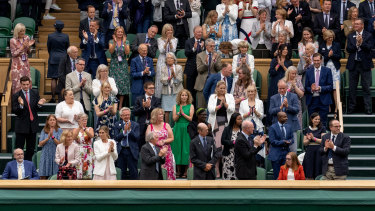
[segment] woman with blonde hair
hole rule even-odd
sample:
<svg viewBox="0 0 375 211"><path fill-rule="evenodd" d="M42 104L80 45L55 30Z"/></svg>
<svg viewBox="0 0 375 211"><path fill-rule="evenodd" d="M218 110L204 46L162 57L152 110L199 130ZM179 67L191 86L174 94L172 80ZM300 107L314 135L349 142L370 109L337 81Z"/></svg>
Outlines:
<svg viewBox="0 0 375 211"><path fill-rule="evenodd" d="M167 179L170 180L174 180L176 179L175 170L175 161L173 153L170 144L174 141L174 137L172 129L168 123L164 122L164 110L160 108L155 108L151 113L150 125L147 128L146 132L146 136L151 132L153 132L157 134L159 138L157 144L157 148L158 146L161 150L164 146L168 148L166 157L165 158L165 164L162 165L162 168L166 169L167 173Z"/></svg>
<svg viewBox="0 0 375 211"><path fill-rule="evenodd" d="M304 172L303 167L300 163L298 159L297 154L294 152L289 152L286 156L286 158L285 165L281 166L280 169L278 180L305 180L305 176Z"/></svg>
<svg viewBox="0 0 375 211"><path fill-rule="evenodd" d="M288 20L286 20L287 16L287 13L285 9L277 9L276 12L276 22L275 20L272 24L271 31L271 35L274 39L274 43L278 43L278 34L281 32L285 32L287 36L286 39L286 43L290 43L290 39L294 37L294 31L292 22Z"/></svg>
<svg viewBox="0 0 375 211"><path fill-rule="evenodd" d="M220 43L219 41L219 37L220 39L222 35L222 24L221 24L217 21L218 19L218 15L217 11L213 10L209 11L211 12L208 12L207 16L203 25L202 24L203 34L203 38L206 39L210 38L214 40L215 42L215 51L217 51Z"/></svg>
<svg viewBox="0 0 375 211"><path fill-rule="evenodd" d="M239 69L244 67L248 69L250 72L251 78L253 74L255 66L254 65L254 56L249 53L248 52L248 51L250 47L249 43L246 41L240 41L238 45L239 54L234 56L232 62L233 83L234 84L237 82L238 78L238 71ZM231 93L233 93L234 86L232 86L232 88ZM250 80L254 81L253 80L253 79Z"/></svg>
<svg viewBox="0 0 375 211"><path fill-rule="evenodd" d="M66 130L62 132L62 133L60 141L62 141L57 145L56 149L55 158L55 162L60 166L67 168L71 168L75 169L76 166L79 165L80 155L78 144L74 143L73 134L72 130ZM58 177L58 179L63 179L61 178L68 175L63 175L63 173L65 173L59 170ZM75 178L77 177L73 178L71 179L77 179Z"/></svg>
<svg viewBox="0 0 375 211"><path fill-rule="evenodd" d="M193 101L191 93L187 89L183 89L178 92L176 99L176 104L173 108L173 119L175 123L173 129L173 133L174 137L179 137L175 141L171 143L172 152L174 153L177 167L177 172L176 176L180 178L182 173L182 177L185 178L187 177L187 170L189 162L190 146L191 139L190 139L187 128L190 122L192 121L194 113L194 105L192 105L192 101ZM182 169L183 166L185 170Z"/></svg>
<svg viewBox="0 0 375 211"><path fill-rule="evenodd" d="M263 132L264 130L264 126L262 122L262 120L264 116L264 112L263 101L257 98L256 99L257 94L257 90L254 84L250 84L246 89L246 93L247 99L242 101L240 105L239 112L242 116L244 121L246 120L248 121L252 121L254 124L255 122L254 127L258 132Z"/></svg>
<svg viewBox="0 0 375 211"><path fill-rule="evenodd" d="M216 10L218 14L218 20L222 26L222 35L220 39L220 42L226 41L230 41L238 38L238 33L236 21L238 16L238 6L235 4L233 4L232 0L222 0L222 3L216 6Z"/></svg>
<svg viewBox="0 0 375 211"><path fill-rule="evenodd" d="M215 93L210 96L208 103L208 113L209 111L208 123L211 124L213 133L214 134L215 144L217 148L221 147L221 137L224 129L230 119L231 115L235 112L235 102L232 94L227 93L226 85L224 81L219 81L216 86ZM220 177L220 172L219 167L221 160L219 158L215 166L216 170L216 177Z"/></svg>
<svg viewBox="0 0 375 211"><path fill-rule="evenodd" d="M118 91L118 89L115 81L114 78L108 76L108 71L109 73L108 66L104 64L100 64L97 69L96 77L97 78L93 80L92 84L92 88L94 97L98 97L100 93L102 83L107 82L110 84L112 91L111 89L111 94L113 95L117 95Z"/></svg>
<svg viewBox="0 0 375 211"><path fill-rule="evenodd" d="M30 67L28 59L28 54L30 53L31 47L35 42L35 40L30 40L29 36L25 35L26 29L24 24L18 23L14 28L13 37L10 41L10 48L12 59L11 69L12 89L12 95L21 90L21 86L20 79L21 77L26 76L31 79ZM31 89L31 82L30 87Z"/></svg>
<svg viewBox="0 0 375 211"><path fill-rule="evenodd" d="M160 53L157 62L156 66L155 85L155 96L159 98L161 98L161 94L163 85L162 86L161 79L161 74L163 66L165 66L166 58L166 54L170 52L175 53L176 51L178 40L174 36L174 30L172 25L170 24L165 24L162 29L162 32L161 37L157 39L158 47Z"/></svg>
<svg viewBox="0 0 375 211"><path fill-rule="evenodd" d="M352 7L348 10L348 15L347 20L343 21L344 33L346 37L351 33L355 31L353 25L354 27L354 23L358 18L359 13L358 8L354 7Z"/></svg>
<svg viewBox="0 0 375 211"><path fill-rule="evenodd" d="M127 59L130 53L130 45L124 30L123 26L117 26L113 34L113 39L109 41L109 48L108 50L111 54L111 61L109 70L109 76L114 79L118 88L119 102L119 106L121 109L124 103L125 96L130 94L130 73L128 67L128 63ZM127 99L125 105L130 105ZM114 88L111 82L112 90L116 89Z"/></svg>
<svg viewBox="0 0 375 211"><path fill-rule="evenodd" d="M78 114L83 113L84 113L84 110L82 105L79 101L75 101L73 91L69 89L65 89L63 93L64 99L65 100L56 105L55 115L60 126L63 130L68 129L73 129L77 127L78 127L77 116Z"/></svg>
<svg viewBox="0 0 375 211"><path fill-rule="evenodd" d="M108 127L110 132L110 136L114 138L114 124L116 120L116 116L118 105L118 100L115 96L111 95L111 87L109 83L108 82L104 82L101 86L101 91L98 97L96 97L93 101L93 103L96 115L97 115L98 119L95 131L98 136L99 128L104 125Z"/></svg>

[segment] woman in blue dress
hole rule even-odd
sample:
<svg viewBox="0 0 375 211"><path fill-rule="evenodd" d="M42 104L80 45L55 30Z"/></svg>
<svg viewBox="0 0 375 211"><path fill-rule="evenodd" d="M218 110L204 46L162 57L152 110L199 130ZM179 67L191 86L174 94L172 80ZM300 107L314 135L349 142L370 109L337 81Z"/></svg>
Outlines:
<svg viewBox="0 0 375 211"><path fill-rule="evenodd" d="M209 38L213 39L215 42L215 51L218 51L218 47L220 43L219 40L222 36L222 25L217 22L218 18L218 14L217 11L213 10L211 10L207 15L206 19L203 25L202 24L203 37L205 40Z"/></svg>
<svg viewBox="0 0 375 211"><path fill-rule="evenodd" d="M232 0L222 0L222 3L216 6L216 10L218 14L218 20L219 22L222 26L222 35L220 39L220 42L229 42L234 39L238 39L238 33L236 21L238 16L238 7L237 5L232 3Z"/></svg>
<svg viewBox="0 0 375 211"><path fill-rule="evenodd" d="M39 142L39 147L43 147L40 160L39 170L39 174L41 179L47 179L58 172L58 166L55 162L56 147L60 142L60 137L62 133L62 129L58 125L56 116L54 114L50 114L47 118L45 127L41 131Z"/></svg>

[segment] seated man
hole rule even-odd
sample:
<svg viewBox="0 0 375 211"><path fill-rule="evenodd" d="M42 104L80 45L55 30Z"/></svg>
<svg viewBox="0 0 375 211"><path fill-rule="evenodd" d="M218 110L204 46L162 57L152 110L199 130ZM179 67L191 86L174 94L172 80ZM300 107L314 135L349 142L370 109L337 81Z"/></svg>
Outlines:
<svg viewBox="0 0 375 211"><path fill-rule="evenodd" d="M26 160L24 160L24 152L22 149L16 148L13 153L15 160L8 162L4 170L2 177L2 179L7 180L9 179L14 180L18 179L19 180L25 179L38 180L39 176L33 163L33 162Z"/></svg>
<svg viewBox="0 0 375 211"><path fill-rule="evenodd" d="M222 65L222 69L221 73L211 74L209 78L207 80L204 87L203 92L206 102L208 102L210 95L214 93L218 81L224 81L226 84L227 89L227 93L231 93L230 92L232 88L233 78L231 77L232 73L232 68L231 64L227 63L223 63Z"/></svg>

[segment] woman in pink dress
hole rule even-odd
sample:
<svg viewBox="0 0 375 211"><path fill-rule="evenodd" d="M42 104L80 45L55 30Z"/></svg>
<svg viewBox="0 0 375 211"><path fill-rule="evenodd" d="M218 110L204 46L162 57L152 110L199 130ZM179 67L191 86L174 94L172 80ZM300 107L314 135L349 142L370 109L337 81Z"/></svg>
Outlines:
<svg viewBox="0 0 375 211"><path fill-rule="evenodd" d="M164 122L164 110L160 108L155 108L151 113L150 125L148 127L146 131L146 135L151 132L153 132L157 133L159 137L159 142L158 140L157 145L160 149L164 146L168 147L168 152L167 152L165 164L161 167L167 170L167 179L170 180L174 180L176 179L175 168L175 161L170 144L174 139L173 132L169 124Z"/></svg>
<svg viewBox="0 0 375 211"><path fill-rule="evenodd" d="M26 29L24 24L18 23L14 29L14 33L13 37L10 41L10 47L12 58L11 70L12 86L12 94L13 94L21 90L20 78L23 76L28 76L31 80L30 68L28 60L28 55L30 52L30 48L35 42L35 40L31 40L25 33Z"/></svg>

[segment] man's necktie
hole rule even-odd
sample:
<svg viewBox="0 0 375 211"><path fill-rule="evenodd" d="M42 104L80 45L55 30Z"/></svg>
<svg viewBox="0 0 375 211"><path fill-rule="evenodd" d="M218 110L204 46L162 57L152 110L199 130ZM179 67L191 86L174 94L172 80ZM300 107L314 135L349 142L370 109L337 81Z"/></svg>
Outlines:
<svg viewBox="0 0 375 211"><path fill-rule="evenodd" d="M281 125L282 137L284 139L286 139L286 136L284 124Z"/></svg>
<svg viewBox="0 0 375 211"><path fill-rule="evenodd" d="M343 22L345 18L346 8L346 2L343 2L342 11L341 18L342 16L341 21Z"/></svg>
<svg viewBox="0 0 375 211"><path fill-rule="evenodd" d="M198 53L202 50L200 49L201 47L198 39L197 41L197 53Z"/></svg>
<svg viewBox="0 0 375 211"><path fill-rule="evenodd" d="M250 146L253 147L254 146L252 138L249 136L248 139Z"/></svg>
<svg viewBox="0 0 375 211"><path fill-rule="evenodd" d="M116 20L118 20L118 6L119 5L115 4L113 16L113 26L116 28L118 25Z"/></svg>
<svg viewBox="0 0 375 211"><path fill-rule="evenodd" d="M320 73L319 69L316 69L315 80L315 84L317 88L319 85Z"/></svg>
<svg viewBox="0 0 375 211"><path fill-rule="evenodd" d="M210 69L212 61L212 53L209 53L208 66L208 71L210 74Z"/></svg>
<svg viewBox="0 0 375 211"><path fill-rule="evenodd" d="M18 177L19 181L20 179L24 179L22 177L22 165L20 164L18 164Z"/></svg>
<svg viewBox="0 0 375 211"><path fill-rule="evenodd" d="M90 58L91 57L93 60L95 57L95 42L94 38L95 40L94 35L95 34L91 33L92 42L89 41L89 43L91 46ZM90 38L89 39L90 41Z"/></svg>
<svg viewBox="0 0 375 211"><path fill-rule="evenodd" d="M76 70L75 61L73 58L72 67L72 71L75 71Z"/></svg>
<svg viewBox="0 0 375 211"><path fill-rule="evenodd" d="M333 150L332 149L328 149L328 159L331 159L332 158ZM332 141L334 144L336 136L334 134L332 137Z"/></svg>
<svg viewBox="0 0 375 211"><path fill-rule="evenodd" d="M146 38L145 43L149 43L149 38Z"/></svg>
<svg viewBox="0 0 375 211"><path fill-rule="evenodd" d="M83 89L81 86L80 88L80 99L83 99L83 94L82 91L83 93ZM79 73L79 82L82 82L82 73Z"/></svg>
<svg viewBox="0 0 375 211"><path fill-rule="evenodd" d="M146 61L145 57L142 57L142 62L145 68L147 67L146 62Z"/></svg>
<svg viewBox="0 0 375 211"><path fill-rule="evenodd" d="M226 86L227 86L227 84L226 77L223 77L223 80Z"/></svg>
<svg viewBox="0 0 375 211"><path fill-rule="evenodd" d="M207 149L207 142L206 137L203 137L203 148L206 149Z"/></svg>
<svg viewBox="0 0 375 211"><path fill-rule="evenodd" d="M327 12L325 15L325 24L327 30L329 27L329 20Z"/></svg>
<svg viewBox="0 0 375 211"><path fill-rule="evenodd" d="M282 95L281 102L282 105L285 99L285 95ZM284 108L283 106L282 111L285 112L285 107Z"/></svg>
<svg viewBox="0 0 375 211"><path fill-rule="evenodd" d="M159 162L156 162L156 171L159 172ZM157 152L156 148L155 147L154 145L153 147L152 147L156 156L158 155Z"/></svg>
<svg viewBox="0 0 375 211"><path fill-rule="evenodd" d="M24 92L26 93L26 97L25 95L28 106L30 116L29 116L31 121L35 120L34 119L32 111L30 106L28 93L29 91Z"/></svg>

